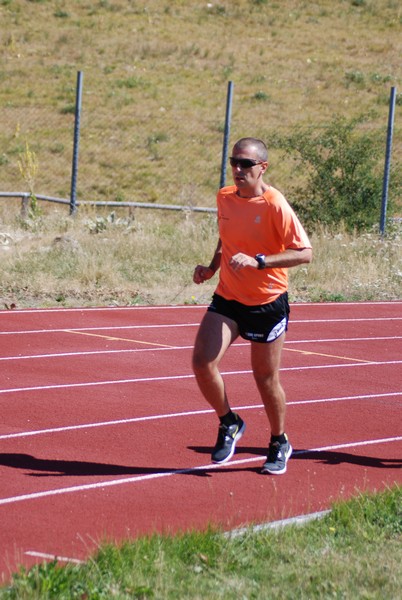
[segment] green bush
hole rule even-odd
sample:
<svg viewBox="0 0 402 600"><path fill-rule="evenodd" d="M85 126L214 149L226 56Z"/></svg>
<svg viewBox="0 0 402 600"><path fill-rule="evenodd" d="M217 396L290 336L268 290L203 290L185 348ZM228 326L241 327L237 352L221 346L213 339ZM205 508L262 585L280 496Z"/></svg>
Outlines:
<svg viewBox="0 0 402 600"><path fill-rule="evenodd" d="M272 141L273 145L294 158L301 182L288 194L292 201L293 206L303 220L311 225L320 223L332 228L342 223L349 231L358 230L368 230L379 223L381 207L385 149L385 139L367 130L355 131L367 118L358 117L349 121L338 115L326 129L299 129L287 136L276 135ZM396 195L401 179L395 168L390 179L389 198L389 209L392 209L392 200Z"/></svg>

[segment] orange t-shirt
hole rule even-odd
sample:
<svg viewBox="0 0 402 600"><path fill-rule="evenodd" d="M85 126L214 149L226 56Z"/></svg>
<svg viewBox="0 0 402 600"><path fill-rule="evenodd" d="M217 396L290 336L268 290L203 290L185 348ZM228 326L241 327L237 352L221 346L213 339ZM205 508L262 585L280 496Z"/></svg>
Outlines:
<svg viewBox="0 0 402 600"><path fill-rule="evenodd" d="M260 270L247 267L236 271L230 268L229 263L230 258L237 253L241 252L253 257L258 253L269 255L280 253L287 249L296 249L311 248L311 243L296 215L282 194L272 186L261 196L250 198L242 198L236 194L237 186L229 186L219 190L217 198L219 232L222 245L222 254L220 266L220 275L216 293L228 300L234 300L250 306L270 303L287 290L288 285L287 268L269 268Z"/></svg>

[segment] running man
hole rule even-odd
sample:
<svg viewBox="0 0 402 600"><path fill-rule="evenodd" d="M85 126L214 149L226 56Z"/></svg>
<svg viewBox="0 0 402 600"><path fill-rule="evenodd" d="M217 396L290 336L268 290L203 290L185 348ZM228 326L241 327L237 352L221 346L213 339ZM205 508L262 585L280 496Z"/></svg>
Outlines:
<svg viewBox="0 0 402 600"><path fill-rule="evenodd" d="M204 397L215 411L220 421L217 441L212 453L212 461L221 465L233 456L236 444L245 431L245 424L242 418L231 410L219 364L229 347L239 335L250 342L252 372L270 424L271 436L262 472L277 475L285 473L292 448L285 431L286 396L279 379L280 362L289 317L287 269L312 260L312 248L308 237L294 212L282 194L264 181L263 177L268 167L268 152L264 142L255 138L241 138L234 146L230 160L234 185L222 188L217 195L219 238L210 266L197 265L192 279L198 284L210 279L219 268L219 280L212 301L203 318L196 337L192 364L198 385Z"/></svg>

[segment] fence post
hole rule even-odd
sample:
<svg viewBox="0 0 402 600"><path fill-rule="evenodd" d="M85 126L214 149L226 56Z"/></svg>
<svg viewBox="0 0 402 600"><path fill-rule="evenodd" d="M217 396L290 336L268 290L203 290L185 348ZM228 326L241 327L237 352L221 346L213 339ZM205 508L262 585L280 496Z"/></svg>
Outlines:
<svg viewBox="0 0 402 600"><path fill-rule="evenodd" d="M28 216L28 210L30 194L28 193L23 193L21 197L21 218L22 220L26 220Z"/></svg>
<svg viewBox="0 0 402 600"><path fill-rule="evenodd" d="M77 75L76 99L75 112L74 141L73 149L72 170L70 200L70 215L74 215L76 212L76 189L77 185L78 163L79 146L80 136L81 105L82 103L82 91L83 73L78 70Z"/></svg>
<svg viewBox="0 0 402 600"><path fill-rule="evenodd" d="M231 116L232 107L233 87L233 81L228 82L227 96L226 109L225 124L223 145L221 169L220 188L225 187L226 177L226 169L228 154L228 147L230 134Z"/></svg>
<svg viewBox="0 0 402 600"><path fill-rule="evenodd" d="M388 198L388 192L390 168L393 134L394 118L396 95L396 87L391 87L388 122L385 159L383 183L382 198L380 225L380 231L381 235L384 235L386 226L386 217Z"/></svg>

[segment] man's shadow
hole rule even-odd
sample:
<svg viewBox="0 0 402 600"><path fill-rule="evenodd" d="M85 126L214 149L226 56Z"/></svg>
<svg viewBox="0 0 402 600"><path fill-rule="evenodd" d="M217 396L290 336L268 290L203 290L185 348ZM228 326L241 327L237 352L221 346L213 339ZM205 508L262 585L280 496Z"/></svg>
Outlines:
<svg viewBox="0 0 402 600"><path fill-rule="evenodd" d="M177 468L176 466L171 468L161 467L130 466L83 461L75 461L37 458L31 455L18 453L4 453L0 455L0 465L12 468L26 471L27 477L64 477L69 476L73 477L88 476L143 476L155 474L166 474L189 475L199 477L210 477L213 472L216 472L216 467L201 467ZM224 464L225 472L239 471L239 467L231 468ZM258 468L250 468L248 467L241 470L248 471L254 471L258 472ZM212 449L208 448L209 454Z"/></svg>
<svg viewBox="0 0 402 600"><path fill-rule="evenodd" d="M188 468L179 469L175 467L170 468L160 467L130 466L83 461L75 461L37 458L31 455L16 453L2 453L0 457L0 465L27 471L27 475L31 477L100 476L130 476L156 474L179 474L205 477L216 471L216 467ZM384 458L358 455L334 450L317 451L304 449L293 450L292 460L312 461L331 466L342 464L353 464L365 467L386 469L402 467L402 459ZM265 457L268 450L264 447L248 447L242 446L236 448L236 455L249 454ZM260 467L237 467L231 468L230 463L221 466L225 472L236 471L240 470L259 473ZM211 446L189 446L188 449L200 454L211 455Z"/></svg>
<svg viewBox="0 0 402 600"><path fill-rule="evenodd" d="M33 477L48 477L55 476L59 477L72 476L119 476L130 475L128 476L171 473L200 476L208 476L208 469L186 469L154 467L130 466L93 462L46 459L41 459L27 454L11 453L0 454L0 465L22 470L27 471L26 475Z"/></svg>
<svg viewBox="0 0 402 600"><path fill-rule="evenodd" d="M315 461L315 462L327 465L352 464L372 468L402 468L402 458L380 458L373 456L365 456L332 450L319 451L304 449L294 449L291 460ZM265 457L267 453L267 447L236 446L236 456L243 454L250 454ZM190 446L189 449L201 454L211 454L211 448L207 446Z"/></svg>

